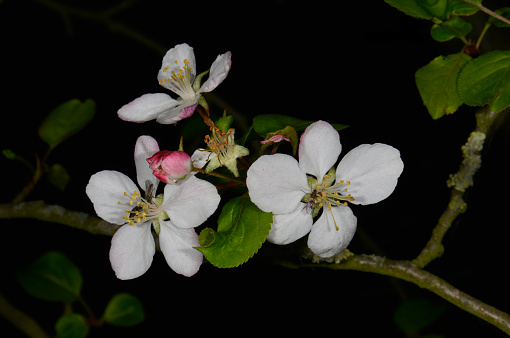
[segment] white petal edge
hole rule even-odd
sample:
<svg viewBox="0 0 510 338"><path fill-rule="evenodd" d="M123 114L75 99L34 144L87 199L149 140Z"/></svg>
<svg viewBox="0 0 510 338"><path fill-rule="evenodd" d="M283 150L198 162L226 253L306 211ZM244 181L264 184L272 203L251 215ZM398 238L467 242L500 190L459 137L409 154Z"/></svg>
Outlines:
<svg viewBox="0 0 510 338"><path fill-rule="evenodd" d="M149 268L152 262L155 251L155 243L151 231L151 227L149 222L135 224L134 226L125 225L118 229L113 237L109 255L111 264L118 279L126 280L136 278L144 274Z"/></svg>
<svg viewBox="0 0 510 338"><path fill-rule="evenodd" d="M161 221L160 224L161 225L159 239L160 247L168 264L172 270L179 274L189 277L195 274L199 269L203 261L203 254L194 248L199 246L198 236L193 228L185 229L177 227L170 222Z"/></svg>
<svg viewBox="0 0 510 338"><path fill-rule="evenodd" d="M266 239L271 243L281 245L285 245L293 242L303 237L310 232L313 222L312 216L306 212L306 203L302 203L295 211L288 214L278 215L273 215L273 222L269 233Z"/></svg>
<svg viewBox="0 0 510 338"><path fill-rule="evenodd" d="M173 124L179 121L188 117L192 116L198 104L198 96L196 96L195 100L185 101L179 99L176 106L164 112L157 117L156 121L161 124Z"/></svg>
<svg viewBox="0 0 510 338"><path fill-rule="evenodd" d="M314 224L308 238L308 246L317 256L325 258L333 256L346 249L353 237L356 231L357 219L354 215L349 207L341 205L341 206L331 208L331 213L329 210L323 209L323 213L319 219ZM339 229L338 232L335 227L335 222Z"/></svg>
<svg viewBox="0 0 510 338"><path fill-rule="evenodd" d="M123 120L131 122L136 122L140 123L152 120L157 118L161 115L168 115L179 102L168 95L163 93L156 93L152 94L145 94L120 108L118 111L118 116Z"/></svg>
<svg viewBox="0 0 510 338"><path fill-rule="evenodd" d="M209 75L207 80L203 83L201 87L196 93L209 92L215 89L218 85L222 83L227 76L231 68L231 52L227 52L218 56L211 66Z"/></svg>
<svg viewBox="0 0 510 338"><path fill-rule="evenodd" d="M192 83L196 74L196 63L193 48L185 43L179 44L172 48L168 50L162 60L162 64L161 68L158 73L157 79L160 81L164 78L168 78L171 76L171 72L174 71L178 73L180 68L184 67L184 60L189 61L188 65L191 69L192 77L191 81ZM164 84L163 82L163 87L165 87Z"/></svg>
<svg viewBox="0 0 510 338"><path fill-rule="evenodd" d="M135 164L136 168L137 180L139 187L145 191L146 187L146 180L153 184L153 190L156 191L159 181L153 174L152 170L149 166L147 159L153 156L157 152L159 151L159 146L156 140L152 136L143 135L138 138L135 145L134 156Z"/></svg>
<svg viewBox="0 0 510 338"><path fill-rule="evenodd" d="M302 135L299 146L299 165L302 170L308 174L313 174L320 183L323 177L331 168L335 164L342 149L338 132L328 123L323 121L318 121L308 126Z"/></svg>
<svg viewBox="0 0 510 338"><path fill-rule="evenodd" d="M399 176L401 175L404 165L398 150L388 145L379 143L375 144L363 144L353 149L342 158L337 168L336 175L337 180L351 181L347 191L356 199L350 203L364 205L376 203L388 197L394 190L397 184Z"/></svg>
<svg viewBox="0 0 510 338"><path fill-rule="evenodd" d="M161 208L166 212L173 224L180 228L190 228L198 226L204 222L214 213L218 206L220 201L220 197L215 186L205 180L199 179L194 176L188 176L186 179L178 181L175 185L166 185L164 192L164 200Z"/></svg>
<svg viewBox="0 0 510 338"><path fill-rule="evenodd" d="M124 192L130 194L139 189L130 178L120 172L105 170L92 175L86 187L86 194L92 202L95 210L98 216L108 222L115 224L124 224L126 221L121 217L125 216L126 204L131 198L124 196ZM120 200L121 205L117 204Z"/></svg>
<svg viewBox="0 0 510 338"><path fill-rule="evenodd" d="M262 210L266 212L272 212L275 214L287 214L297 209L301 201L305 194L312 191L308 185L306 174L300 169L297 161L291 156L284 154L275 154L273 155L263 155L252 164L248 170L246 182L251 200L255 204Z"/></svg>

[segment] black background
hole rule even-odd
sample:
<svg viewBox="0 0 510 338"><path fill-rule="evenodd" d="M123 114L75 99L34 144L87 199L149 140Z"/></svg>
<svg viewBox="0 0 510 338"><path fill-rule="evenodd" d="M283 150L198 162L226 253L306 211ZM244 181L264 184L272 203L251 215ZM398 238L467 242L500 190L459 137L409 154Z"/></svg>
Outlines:
<svg viewBox="0 0 510 338"><path fill-rule="evenodd" d="M383 142L400 149L405 168L395 192L381 204L353 208L358 220L358 231L349 248L355 253L378 253L394 259L412 259L420 252L450 196L445 180L458 169L461 159L460 148L475 125L473 108L463 106L454 114L433 122L424 107L414 83L414 72L438 55L457 52L463 47L458 40L440 45L429 37L430 23L410 18L381 1L365 1L339 5L324 1L304 2L288 1L133 1L112 19L161 46L160 50L139 42L97 20L78 15L63 16L43 2L5 0L0 5L2 108L1 148L9 148L32 160L35 153L44 154L45 146L36 133L39 124L50 110L70 98L94 99L98 109L91 124L55 149L48 161L62 163L72 177L65 194L58 191L43 179L27 200L41 199L77 211L95 213L84 189L91 175L103 169L118 170L134 178L133 148L137 137L148 133L157 139L161 148L175 149L179 138L178 128L151 122L136 125L119 120L116 113L120 107L143 94L164 91L156 82L163 52L183 41L194 47L198 72L205 71L219 54L232 51L232 68L227 78L214 92L236 117L237 133L243 133L256 114L276 113L351 125L340 133L344 153L361 143ZM91 337L128 333L168 335L188 331L194 335L220 332L293 334L311 328L314 335L325 333L361 337L382 333L404 338L393 323L393 310L406 299L424 297L447 308L445 314L423 333L439 333L451 338L469 335L504 336L495 328L414 285L403 282L391 283L389 278L360 272L313 269L292 270L265 264L257 258L236 269L219 270L206 264L191 278L179 276L170 269L159 252L147 274L133 281L117 281L107 258L111 239L52 224L20 219L1 221L2 295L36 319L49 333L62 310L61 305L32 299L17 284L15 272L48 250L62 250L81 268L84 277L83 296L99 317L111 295L128 291L143 300L147 317L144 324L130 329L92 328ZM507 165L508 125L503 119L485 149L482 168L468 194L468 210L455 223L445 239L446 254L426 268L455 287L508 312L508 267L506 199L502 193L508 190ZM2 202L7 204L26 183L30 174L22 164L1 158ZM482 50L508 49L508 32L491 29ZM68 1L73 8L97 12L119 3L115 1ZM484 13L472 17L475 33L481 28ZM11 330L10 324L0 318L0 331ZM272 252L273 246L265 244L260 256ZM483 1L488 8L497 8L497 2ZM214 227L214 219L205 225Z"/></svg>

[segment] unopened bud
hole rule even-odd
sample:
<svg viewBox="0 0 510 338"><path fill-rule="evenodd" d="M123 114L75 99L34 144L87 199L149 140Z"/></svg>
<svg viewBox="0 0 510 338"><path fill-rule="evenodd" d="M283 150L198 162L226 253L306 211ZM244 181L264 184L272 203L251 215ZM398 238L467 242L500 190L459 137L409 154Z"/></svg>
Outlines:
<svg viewBox="0 0 510 338"><path fill-rule="evenodd" d="M150 158L146 159L155 176L160 180L168 184L174 184L179 180L186 177L191 172L192 168L191 157L186 153L182 151L171 151L163 150L156 153Z"/></svg>

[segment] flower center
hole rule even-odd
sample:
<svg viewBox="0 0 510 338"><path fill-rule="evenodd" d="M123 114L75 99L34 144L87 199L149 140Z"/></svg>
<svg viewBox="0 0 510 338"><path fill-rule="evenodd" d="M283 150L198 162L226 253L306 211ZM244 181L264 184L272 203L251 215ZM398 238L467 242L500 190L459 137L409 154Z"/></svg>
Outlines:
<svg viewBox="0 0 510 338"><path fill-rule="evenodd" d="M126 220L128 225L133 226L137 223L145 222L146 221L159 218L161 213L158 207L154 201L153 202L152 191L148 190L144 198L142 198L139 192L135 190L132 194L124 192L124 196L127 197L127 201L118 201L118 205L125 205L128 207L125 211L126 215L122 218Z"/></svg>
<svg viewBox="0 0 510 338"><path fill-rule="evenodd" d="M204 140L208 146L209 150L217 154L221 164L227 159L233 156L234 141L233 137L234 129L229 129L227 133L221 131L218 127L214 126L215 127L211 127L212 136L206 135Z"/></svg>
<svg viewBox="0 0 510 338"><path fill-rule="evenodd" d="M185 101L195 100L195 92L192 88L193 76L191 67L189 67L189 61L186 59L183 60L184 65L178 68L178 72L173 70L169 72L171 77L167 78L162 78L159 82L159 84L172 91L181 97ZM166 66L162 72L166 73L170 67ZM178 60L175 60L175 64L179 66Z"/></svg>
<svg viewBox="0 0 510 338"><path fill-rule="evenodd" d="M309 214L313 213L315 209L326 208L331 212L332 207L347 206L347 201L355 201L354 197L348 192L348 188L346 187L350 185L350 181L341 180L331 185L327 183L331 178L331 174L326 174L323 181L313 189L307 202L306 209ZM333 213L332 214L337 232L339 229L334 218Z"/></svg>

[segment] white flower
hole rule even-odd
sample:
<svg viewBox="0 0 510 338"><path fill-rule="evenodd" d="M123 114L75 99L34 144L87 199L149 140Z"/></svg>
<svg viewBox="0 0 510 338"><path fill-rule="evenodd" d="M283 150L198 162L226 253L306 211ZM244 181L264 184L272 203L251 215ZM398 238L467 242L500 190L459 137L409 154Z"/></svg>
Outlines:
<svg viewBox="0 0 510 338"><path fill-rule="evenodd" d="M197 107L199 98L203 92L209 92L216 88L227 76L231 66L231 52L219 55L211 66L208 78L197 91L193 87L196 75L196 66L193 48L185 44L180 44L169 50L163 58L162 66L158 74L158 78L159 84L180 96L177 100L163 93L146 94L125 105L118 111L118 115L121 119L132 122L144 122L155 119L158 122L164 124L172 124L177 122L192 115Z"/></svg>
<svg viewBox="0 0 510 338"><path fill-rule="evenodd" d="M113 236L110 252L110 261L118 279L133 279L145 273L151 265L155 249L155 243L151 230L151 223L159 236L160 247L169 266L177 273L187 276L192 276L197 272L203 260L202 254L193 247L199 246L198 236L193 228L203 223L217 208L220 198L214 185L191 175L173 185L165 185L163 195L154 197L159 181L153 174L146 160L160 149L157 143L151 136L140 136L135 145L135 161L138 185L145 191L144 197L132 180L122 173L115 171L102 171L92 175L86 189L86 193L93 203L96 213L107 222L122 225Z"/></svg>
<svg viewBox="0 0 510 338"><path fill-rule="evenodd" d="M302 135L299 148L299 162L292 157L284 154L264 155L252 164L247 173L247 185L251 199L262 211L274 213L272 226L267 240L276 244L289 244L309 233L308 246L319 257L330 257L336 255L347 247L355 233L357 220L347 203L366 205L376 203L388 197L395 189L398 178L403 170L403 164L398 150L385 144L363 144L355 148L345 155L336 168L336 176L334 170L330 171L336 162L341 152L341 146L338 132L329 124L321 120L310 125ZM322 214L314 224L313 218L322 208Z"/></svg>

